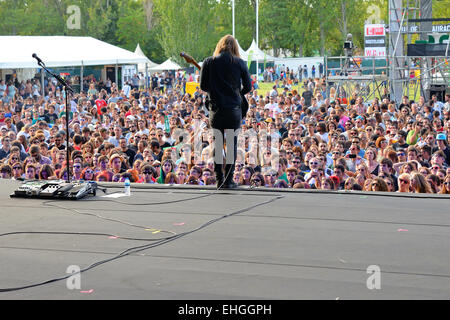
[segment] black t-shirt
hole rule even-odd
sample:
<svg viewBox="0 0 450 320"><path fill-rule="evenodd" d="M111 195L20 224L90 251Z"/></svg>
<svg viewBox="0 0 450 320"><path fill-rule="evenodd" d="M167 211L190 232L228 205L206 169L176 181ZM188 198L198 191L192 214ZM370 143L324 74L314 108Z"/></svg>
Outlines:
<svg viewBox="0 0 450 320"><path fill-rule="evenodd" d="M51 124L55 123L58 118L58 115L55 113L51 113L50 115L50 113L46 116L48 116L49 122L49 123L53 123Z"/></svg>
<svg viewBox="0 0 450 320"><path fill-rule="evenodd" d="M61 145L58 147L57 147L59 151L60 150L65 150L65 145L61 144L63 145ZM49 150L53 149L53 148L57 146L55 144L54 144L50 146L49 145Z"/></svg>
<svg viewBox="0 0 450 320"><path fill-rule="evenodd" d="M371 172L369 173L376 176L378 176L379 170L379 165L377 165L375 169Z"/></svg>
<svg viewBox="0 0 450 320"><path fill-rule="evenodd" d="M161 150L162 149L166 148L171 147L171 144L167 142L166 142L161 146Z"/></svg>
<svg viewBox="0 0 450 320"><path fill-rule="evenodd" d="M2 149L0 149L0 160L2 160L9 156L10 152L10 151L7 152Z"/></svg>
<svg viewBox="0 0 450 320"><path fill-rule="evenodd" d="M160 153L156 155L156 154L153 153L154 159L159 161L161 162L163 154L162 148L160 152Z"/></svg>
<svg viewBox="0 0 450 320"><path fill-rule="evenodd" d="M303 92L302 96L305 100L305 104L307 107L311 106L311 100L313 96L312 92L308 90L304 92Z"/></svg>
<svg viewBox="0 0 450 320"><path fill-rule="evenodd" d="M43 114L45 115L39 115L38 120L39 121L45 121L46 123L50 123L50 119L47 114Z"/></svg>
<svg viewBox="0 0 450 320"><path fill-rule="evenodd" d="M25 125L22 121L20 121L14 125L16 125L17 132L20 132L21 130Z"/></svg>
<svg viewBox="0 0 450 320"><path fill-rule="evenodd" d="M280 127L279 133L281 137L285 136L285 135L288 131L286 128L282 127L281 129Z"/></svg>
<svg viewBox="0 0 450 320"><path fill-rule="evenodd" d="M124 152L128 157L129 159L129 163L130 167L132 167L135 159L134 160L136 153L136 152L129 148Z"/></svg>
<svg viewBox="0 0 450 320"><path fill-rule="evenodd" d="M18 103L17 101L14 109L15 113L21 113L23 104L22 102L18 101Z"/></svg>
<svg viewBox="0 0 450 320"><path fill-rule="evenodd" d="M152 87L154 88L158 86L158 77L152 77Z"/></svg>
<svg viewBox="0 0 450 320"><path fill-rule="evenodd" d="M397 143L395 143L392 145L394 149L395 150L404 149L406 150L409 146L406 142L403 144L400 145L397 141Z"/></svg>

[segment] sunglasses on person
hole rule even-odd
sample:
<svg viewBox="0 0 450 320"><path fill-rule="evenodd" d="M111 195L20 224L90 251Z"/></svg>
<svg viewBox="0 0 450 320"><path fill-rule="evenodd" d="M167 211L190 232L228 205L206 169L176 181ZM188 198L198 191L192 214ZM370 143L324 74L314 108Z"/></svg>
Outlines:
<svg viewBox="0 0 450 320"><path fill-rule="evenodd" d="M278 175L274 174L265 174L266 177L275 177Z"/></svg>
<svg viewBox="0 0 450 320"><path fill-rule="evenodd" d="M400 179L399 178L400 183L409 184L409 181L408 180Z"/></svg>
<svg viewBox="0 0 450 320"><path fill-rule="evenodd" d="M153 173L150 171L144 171L143 174L147 175L151 175Z"/></svg>

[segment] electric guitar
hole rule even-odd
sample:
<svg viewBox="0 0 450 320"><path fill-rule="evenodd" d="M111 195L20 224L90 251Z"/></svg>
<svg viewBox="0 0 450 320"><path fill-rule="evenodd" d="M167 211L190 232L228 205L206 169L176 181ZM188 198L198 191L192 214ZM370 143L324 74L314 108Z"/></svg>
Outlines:
<svg viewBox="0 0 450 320"><path fill-rule="evenodd" d="M241 100L242 100L241 104L242 118L245 118L248 110L249 109L249 105L247 100L245 96L241 93L240 92ZM184 58L187 63L192 64L198 69L200 70L202 69L200 65L196 62L196 60L189 55L184 52L182 52L181 51L180 56ZM207 104L208 109L209 109L209 105Z"/></svg>

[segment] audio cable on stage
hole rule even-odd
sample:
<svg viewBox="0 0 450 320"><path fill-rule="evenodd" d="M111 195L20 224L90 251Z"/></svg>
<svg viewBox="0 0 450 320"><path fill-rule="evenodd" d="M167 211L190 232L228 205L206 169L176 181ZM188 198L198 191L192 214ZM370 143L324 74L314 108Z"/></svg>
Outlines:
<svg viewBox="0 0 450 320"><path fill-rule="evenodd" d="M237 210L208 221L198 227L188 231L177 234L173 234L167 237L155 239L144 239L125 237L102 233L60 232L15 232L0 234L0 237L18 234L39 234L58 235L109 236L113 236L125 240L136 240L150 242L144 245L129 248L110 258L98 261L86 267L75 273L24 286L8 288L0 288L0 293L12 292L41 286L68 279L70 277L87 271L120 258L153 248L157 247L176 240L203 229L212 224L232 216L249 211L257 207L265 205L283 198L285 197L282 195L277 195L268 200L263 201L245 208ZM71 210L75 209L66 208L62 207L62 209ZM114 220L114 221L123 223L122 221ZM217 194L215 192L209 195ZM46 202L47 206L50 202Z"/></svg>

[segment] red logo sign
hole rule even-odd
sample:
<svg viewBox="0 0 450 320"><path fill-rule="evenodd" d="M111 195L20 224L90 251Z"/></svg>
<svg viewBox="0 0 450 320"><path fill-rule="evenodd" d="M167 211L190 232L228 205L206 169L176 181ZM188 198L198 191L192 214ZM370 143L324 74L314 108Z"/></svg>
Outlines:
<svg viewBox="0 0 450 320"><path fill-rule="evenodd" d="M385 36L385 29L384 25L379 25L366 25L365 30L365 36Z"/></svg>

